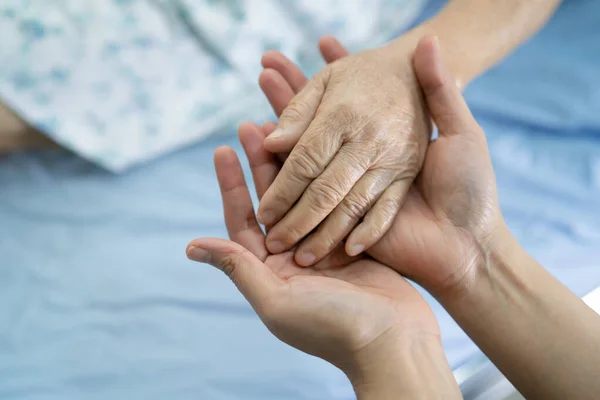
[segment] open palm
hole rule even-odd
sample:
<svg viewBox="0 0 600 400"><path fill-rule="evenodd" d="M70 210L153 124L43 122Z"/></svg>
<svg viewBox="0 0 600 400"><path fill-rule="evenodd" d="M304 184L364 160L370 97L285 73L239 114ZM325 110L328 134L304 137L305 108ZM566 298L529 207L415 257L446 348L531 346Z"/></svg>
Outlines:
<svg viewBox="0 0 600 400"><path fill-rule="evenodd" d="M215 165L222 195L226 225L232 242L219 239L197 239L187 248L190 258L211 263L224 271L233 281L255 309L268 328L281 340L303 351L323 358L343 368L348 356L363 351L369 351L387 336L439 336L439 329L431 310L418 291L395 271L365 256L349 258L341 246L320 262L311 268L300 267L295 263L292 251L276 255L269 254L265 246L265 235L256 221L251 199L238 158L231 148L224 147L215 151ZM261 147L266 131L253 124L245 124L240 127L240 138L250 163L259 199L279 171L278 161Z"/></svg>

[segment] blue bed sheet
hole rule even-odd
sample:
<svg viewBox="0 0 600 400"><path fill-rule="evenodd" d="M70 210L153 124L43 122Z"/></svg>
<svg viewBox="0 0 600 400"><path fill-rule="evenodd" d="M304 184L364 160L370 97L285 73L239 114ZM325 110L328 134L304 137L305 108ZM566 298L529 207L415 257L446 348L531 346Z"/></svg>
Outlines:
<svg viewBox="0 0 600 400"><path fill-rule="evenodd" d="M183 151L122 176L112 175L72 155L58 152L13 155L0 161L0 378L0 398L23 399L166 399L297 399L320 398L323 394L339 393L338 398L349 398L350 392L341 373L320 360L306 356L279 342L268 332L230 282L219 272L209 267L187 261L184 254L186 243L196 236L225 236L218 187L212 169L212 152L217 142L207 142L200 146Z"/></svg>
<svg viewBox="0 0 600 400"><path fill-rule="evenodd" d="M218 143L209 141L122 176L111 175L71 155L57 152L14 155L0 160L0 398L29 399L75 398L80 399L176 398L181 399L352 399L351 389L343 375L327 363L293 350L272 337L226 278L212 268L186 261L183 250L189 239L199 236L225 236L217 185L212 172L211 151ZM527 249L580 296L600 284L600 214L596 200L600 194L600 140L536 136L497 122L485 121L495 162L503 212L511 228ZM450 362L457 367L477 350L443 310L432 301L443 329L444 342Z"/></svg>
<svg viewBox="0 0 600 400"><path fill-rule="evenodd" d="M211 140L168 156L119 176L110 174L68 153L57 151L15 154L0 158L0 398L21 399L261 399L352 399L354 395L345 377L329 364L285 346L269 333L225 276L212 268L187 261L183 252L188 241L197 236L225 236L219 193L212 166L212 149L224 143L240 149L232 135L227 141ZM466 93L482 126L486 129L496 171L503 214L512 231L533 255L580 296L600 284L600 116L600 75L591 73L600 67L598 29L592 30L592 15L600 15L599 2L570 0L548 29L471 87ZM452 366L459 366L478 350L437 303L430 299L442 326L445 349ZM547 76L544 71L561 71L558 75Z"/></svg>

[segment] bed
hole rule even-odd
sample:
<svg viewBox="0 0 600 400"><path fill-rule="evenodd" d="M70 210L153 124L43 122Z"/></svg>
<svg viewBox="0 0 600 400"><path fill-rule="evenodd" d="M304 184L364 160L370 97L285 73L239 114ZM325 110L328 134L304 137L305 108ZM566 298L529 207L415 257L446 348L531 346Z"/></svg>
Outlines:
<svg viewBox="0 0 600 400"><path fill-rule="evenodd" d="M116 176L68 152L55 149L0 157L0 398L21 399L261 399L354 399L348 380L331 365L283 345L268 332L230 282L214 269L187 261L184 252L188 240L201 236L225 236L219 193L212 166L212 151L217 145L228 144L241 151L232 132L165 156ZM486 130L497 176L502 210L511 230L535 257L578 295L584 296L600 286L600 118L600 30L595 27L600 5L592 0L568 0L545 31L469 88L466 95L479 121ZM434 300L429 298L440 322L447 355L468 398L477 398L477 391L465 382L486 364L476 347ZM465 366L481 365L464 376Z"/></svg>

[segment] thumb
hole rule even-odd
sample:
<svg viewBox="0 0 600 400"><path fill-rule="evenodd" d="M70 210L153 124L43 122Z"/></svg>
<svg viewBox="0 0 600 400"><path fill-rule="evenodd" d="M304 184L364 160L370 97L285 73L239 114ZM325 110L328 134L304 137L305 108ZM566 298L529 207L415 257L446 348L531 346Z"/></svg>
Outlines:
<svg viewBox="0 0 600 400"><path fill-rule="evenodd" d="M415 51L413 61L416 75L424 94L431 115L438 128L440 136L444 136L472 132L474 127L479 128L451 74L443 61L437 37L428 36L421 39Z"/></svg>
<svg viewBox="0 0 600 400"><path fill-rule="evenodd" d="M265 149L274 153L290 152L312 121L320 104L325 91L329 75L328 68L326 68L311 79L298 94L296 94L281 114L277 128L265 139L264 144Z"/></svg>
<svg viewBox="0 0 600 400"><path fill-rule="evenodd" d="M232 281L256 311L260 314L260 309L264 307L267 300L283 283L272 270L249 251L237 243L222 239L196 239L189 244L186 250L187 257L194 261L210 264L225 273Z"/></svg>

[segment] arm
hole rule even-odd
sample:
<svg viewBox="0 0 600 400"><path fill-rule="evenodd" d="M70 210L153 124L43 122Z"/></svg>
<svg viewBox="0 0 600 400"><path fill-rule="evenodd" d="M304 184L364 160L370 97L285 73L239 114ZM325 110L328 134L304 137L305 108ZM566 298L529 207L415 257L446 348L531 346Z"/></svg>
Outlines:
<svg viewBox="0 0 600 400"><path fill-rule="evenodd" d="M461 326L510 380L526 397L544 399L599 398L600 382L597 378L600 355L600 317L531 258L518 244L505 228L495 197L495 181L484 135L455 86L450 84L454 79L444 67L435 41L424 40L415 54L415 68L425 95L428 107L440 131L440 139L430 144L428 156L410 203L398 217L391 230L371 251L372 256L419 283L433 293ZM392 370L382 365L383 373L364 373L369 379L352 379L360 399L379 398L373 393L377 388L392 392L395 380L386 376ZM286 87L262 86L276 109L286 105L274 103L275 94L283 91ZM360 383L375 380L378 376L382 379L380 385ZM485 256L471 261L471 256L482 250ZM281 71L282 76L292 75L292 71ZM426 357L415 357L425 363Z"/></svg>
<svg viewBox="0 0 600 400"><path fill-rule="evenodd" d="M30 148L51 147L54 145L52 141L29 126L12 112L0 103L0 154L12 151Z"/></svg>
<svg viewBox="0 0 600 400"><path fill-rule="evenodd" d="M600 362L600 317L581 300L558 281L524 251L506 229L502 229L490 254L482 260L469 284L461 295L442 298L441 302L468 334L526 398L555 399L597 399L600 392L600 381L598 377Z"/></svg>
<svg viewBox="0 0 600 400"><path fill-rule="evenodd" d="M380 349L365 349L356 359L359 369L353 369L347 373L354 387L358 400L419 399L463 399L447 361L439 338L425 338L421 336L416 340L408 341L395 339L396 346L385 345Z"/></svg>
<svg viewBox="0 0 600 400"><path fill-rule="evenodd" d="M448 71L443 64L436 41L426 37L418 46L414 59L415 71L431 114L439 130L439 138L429 145L427 156L409 203L401 211L390 232L370 251L373 257L422 285L435 296L474 341L525 396L532 399L600 399L600 381L598 377L600 362L600 317L526 254L506 228L497 200L495 180L483 130L477 124Z"/></svg>
<svg viewBox="0 0 600 400"><path fill-rule="evenodd" d="M403 54L407 39L416 44L420 38L426 35L438 36L448 68L462 88L478 75L482 73L499 61L543 26L553 13L561 0L453 0L437 15L396 40L389 45L391 49L399 54Z"/></svg>

